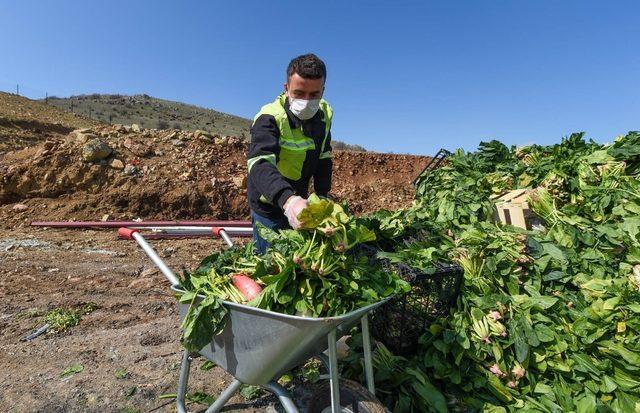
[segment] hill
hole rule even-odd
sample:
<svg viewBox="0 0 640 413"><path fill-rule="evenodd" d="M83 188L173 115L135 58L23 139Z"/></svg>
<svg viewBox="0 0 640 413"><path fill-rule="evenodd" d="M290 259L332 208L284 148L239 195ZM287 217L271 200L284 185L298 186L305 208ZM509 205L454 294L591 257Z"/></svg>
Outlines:
<svg viewBox="0 0 640 413"><path fill-rule="evenodd" d="M145 94L131 96L115 94L89 94L67 97L69 98L48 97L48 104L71 112L78 113L105 123L118 124L137 124L145 128L164 129L176 129L188 131L201 130L216 134L234 136L245 138L249 137L250 120L210 109L184 103L155 98Z"/></svg>
<svg viewBox="0 0 640 413"><path fill-rule="evenodd" d="M67 134L74 129L97 126L99 122L78 114L71 113L51 105L46 105L39 101L32 100L13 94L0 92L0 153L33 145L48 138Z"/></svg>
<svg viewBox="0 0 640 413"><path fill-rule="evenodd" d="M114 94L91 94L87 95L72 96L67 98L50 97L46 100L48 104L64 110L76 113L105 123L118 124L138 124L144 128L165 129L176 129L188 131L202 130L215 134L233 136L249 139L251 121L241 117L193 105L156 98L145 94L130 96ZM343 142L334 142L334 149L365 151L360 145L350 145Z"/></svg>
<svg viewBox="0 0 640 413"><path fill-rule="evenodd" d="M249 216L246 194L246 140L231 136L222 137L205 132L148 129L119 125L102 125L44 139L38 145L4 153L0 166L0 220L10 225L28 216L32 219L96 219L107 213L117 218L196 218L243 219ZM429 157L336 150L334 154L334 163L332 195L339 200L348 201L352 212L359 214L382 208L397 209L410 204L413 197L411 181L429 161ZM14 203L27 204L29 213L15 214Z"/></svg>

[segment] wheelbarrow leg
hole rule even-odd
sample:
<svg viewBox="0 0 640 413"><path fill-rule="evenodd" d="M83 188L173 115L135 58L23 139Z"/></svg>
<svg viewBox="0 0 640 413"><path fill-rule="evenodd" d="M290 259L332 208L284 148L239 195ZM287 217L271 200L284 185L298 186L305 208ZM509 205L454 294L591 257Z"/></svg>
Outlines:
<svg viewBox="0 0 640 413"><path fill-rule="evenodd" d="M239 380L235 379L222 393L221 393L213 404L207 409L205 413L216 413L220 411L229 400L240 388L242 384Z"/></svg>
<svg viewBox="0 0 640 413"><path fill-rule="evenodd" d="M337 343L336 335L336 331L335 329L328 333L329 372L330 380L331 399L332 409L332 413L340 413L341 409L340 400L339 381L339 377L336 341Z"/></svg>
<svg viewBox="0 0 640 413"><path fill-rule="evenodd" d="M188 351L184 350L183 355L179 378L178 387L176 395L176 401L177 409L178 413L186 413L185 401L185 397L186 393L189 374L191 361L191 356Z"/></svg>
<svg viewBox="0 0 640 413"><path fill-rule="evenodd" d="M299 412L288 391L283 387L276 382L271 381L263 386L265 389L276 395L279 399L281 404L287 413L299 413Z"/></svg>
<svg viewBox="0 0 640 413"><path fill-rule="evenodd" d="M369 330L368 314L361 318L362 337L363 343L364 363L365 373L367 388L370 393L375 395L375 384L374 379L372 358L371 347L371 342Z"/></svg>

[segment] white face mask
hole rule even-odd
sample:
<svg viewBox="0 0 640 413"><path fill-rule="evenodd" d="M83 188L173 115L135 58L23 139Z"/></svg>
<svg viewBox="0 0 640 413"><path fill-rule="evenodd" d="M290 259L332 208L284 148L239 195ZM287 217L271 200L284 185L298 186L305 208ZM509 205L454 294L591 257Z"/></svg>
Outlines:
<svg viewBox="0 0 640 413"><path fill-rule="evenodd" d="M319 109L320 103L320 99L314 99L310 100L293 98L289 96L289 107L292 113L297 117L302 120L307 120L312 118L316 114Z"/></svg>

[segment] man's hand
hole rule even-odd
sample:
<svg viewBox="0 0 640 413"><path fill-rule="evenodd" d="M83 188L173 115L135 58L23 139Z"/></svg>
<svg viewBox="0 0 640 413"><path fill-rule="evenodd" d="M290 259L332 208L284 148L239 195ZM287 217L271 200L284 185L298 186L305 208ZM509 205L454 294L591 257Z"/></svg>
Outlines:
<svg viewBox="0 0 640 413"><path fill-rule="evenodd" d="M307 200L299 196L295 195L290 197L289 197L283 206L284 208L284 213L287 218L290 225L293 229L297 229L301 226L298 217L299 213L307 206Z"/></svg>

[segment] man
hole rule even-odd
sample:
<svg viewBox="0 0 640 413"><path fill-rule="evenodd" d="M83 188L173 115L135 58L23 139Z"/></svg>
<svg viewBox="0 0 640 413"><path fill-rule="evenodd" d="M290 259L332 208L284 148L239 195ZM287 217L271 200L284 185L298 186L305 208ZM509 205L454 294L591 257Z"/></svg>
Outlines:
<svg viewBox="0 0 640 413"><path fill-rule="evenodd" d="M251 130L251 140L248 156L248 201L252 211L253 233L258 253L263 254L269 245L258 233L257 222L271 229L296 228L300 226L297 216L306 207L310 181L312 177L314 189L318 196L326 197L331 187L332 166L330 130L333 110L322 97L325 89L326 65L314 53L295 57L288 65L284 90L272 103L265 105L255 117Z"/></svg>

